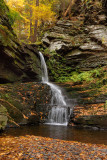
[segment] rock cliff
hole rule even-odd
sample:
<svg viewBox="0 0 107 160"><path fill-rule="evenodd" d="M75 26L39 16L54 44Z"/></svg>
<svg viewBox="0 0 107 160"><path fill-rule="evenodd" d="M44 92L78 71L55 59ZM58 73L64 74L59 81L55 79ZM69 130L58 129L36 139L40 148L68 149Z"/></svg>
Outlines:
<svg viewBox="0 0 107 160"><path fill-rule="evenodd" d="M35 81L37 81L35 82L41 81L41 70L39 57L36 45L31 45L21 44L19 41L12 28L10 22L11 19L8 7L5 4L3 0L0 0L0 85L0 129L4 129L7 124L11 124L17 125L20 123L24 124L29 123L34 123L34 122L30 122L32 121L31 110L33 103L31 106L30 104L25 106L24 104L26 100L25 100L23 96L24 103L20 102L17 98L18 94L14 96L17 89L15 91L15 84L12 84L5 86L1 84L17 82L21 83L22 82ZM27 89L29 93L27 93L27 98L29 99L31 93L30 89ZM39 93L39 91L37 91L37 88L34 88L36 93L35 94ZM23 88L23 92L25 93L26 88L27 87ZM38 120L35 117L35 124ZM33 97L35 102L36 98ZM38 85L41 86L42 88L42 85ZM31 101L27 102L30 103L30 102ZM29 116L28 117L28 118L25 117ZM22 113L25 112L27 113ZM23 115L25 114L26 116Z"/></svg>
<svg viewBox="0 0 107 160"><path fill-rule="evenodd" d="M39 81L40 79L40 64L37 51L36 46L32 45L22 45L18 40L10 24L9 16L9 12L8 8L5 4L3 0L1 0L0 3L0 67L0 83L4 83L20 81L35 81L33 80Z"/></svg>
<svg viewBox="0 0 107 160"><path fill-rule="evenodd" d="M61 20L57 22L54 28L49 31L51 32L46 33L43 39L43 42L46 47L48 47L50 52L56 52L62 55L63 55L66 60L66 64L75 70L77 69L82 70L90 70L97 67L102 66L106 66L107 64L107 28L106 26L102 24L96 25L81 25L81 21L78 20L74 21L65 20Z"/></svg>

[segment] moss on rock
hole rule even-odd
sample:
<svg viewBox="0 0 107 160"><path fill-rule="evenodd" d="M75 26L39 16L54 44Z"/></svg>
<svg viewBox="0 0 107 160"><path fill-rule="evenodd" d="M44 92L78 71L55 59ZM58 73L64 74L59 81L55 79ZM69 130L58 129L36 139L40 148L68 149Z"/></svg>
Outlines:
<svg viewBox="0 0 107 160"><path fill-rule="evenodd" d="M0 83L4 83L20 81L35 81L33 80L39 81L41 77L40 76L40 62L36 45L26 45L24 44L22 45L15 34L11 25L10 18L10 14L11 14L8 7L6 5L4 1L5 0L1 0L0 3L0 67Z"/></svg>
<svg viewBox="0 0 107 160"><path fill-rule="evenodd" d="M0 85L0 103L7 109L8 123L9 126L28 124L34 124L42 122L42 123L46 120L48 111L47 107L50 103L50 97L51 95L49 91L50 91L50 87L44 84L38 83L29 82L31 83L18 83L12 84Z"/></svg>
<svg viewBox="0 0 107 160"><path fill-rule="evenodd" d="M4 130L7 124L8 117L7 116L7 111L6 107L4 107L0 102L0 130Z"/></svg>

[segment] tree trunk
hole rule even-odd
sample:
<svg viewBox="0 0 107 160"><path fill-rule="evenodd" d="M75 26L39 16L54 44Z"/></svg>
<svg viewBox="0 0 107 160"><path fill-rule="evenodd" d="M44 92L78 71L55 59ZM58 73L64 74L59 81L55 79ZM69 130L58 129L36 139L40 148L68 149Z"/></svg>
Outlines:
<svg viewBox="0 0 107 160"><path fill-rule="evenodd" d="M33 39L33 31L32 18L32 9L30 7L30 40L32 43Z"/></svg>
<svg viewBox="0 0 107 160"><path fill-rule="evenodd" d="M64 19L65 7L65 0L61 0L61 2L62 14L62 15Z"/></svg>
<svg viewBox="0 0 107 160"><path fill-rule="evenodd" d="M34 29L33 42L33 43L37 41L37 32L38 20L36 18L35 22ZM36 0L36 6L39 6L39 0Z"/></svg>
<svg viewBox="0 0 107 160"><path fill-rule="evenodd" d="M39 0L36 0L36 6L39 6Z"/></svg>
<svg viewBox="0 0 107 160"><path fill-rule="evenodd" d="M71 0L67 9L64 14L64 17L68 16L66 15L72 13L70 12L71 8L75 3L76 0Z"/></svg>

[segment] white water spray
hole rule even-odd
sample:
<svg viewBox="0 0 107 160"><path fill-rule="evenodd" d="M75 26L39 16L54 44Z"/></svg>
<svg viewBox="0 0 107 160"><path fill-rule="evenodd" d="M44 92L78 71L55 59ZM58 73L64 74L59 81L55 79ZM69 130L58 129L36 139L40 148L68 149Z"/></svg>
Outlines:
<svg viewBox="0 0 107 160"><path fill-rule="evenodd" d="M47 67L43 56L41 52L39 52L40 56L41 63L42 75L42 82L45 83L50 86L52 93L51 104L52 108L49 112L48 119L48 124L59 125L67 125L68 123L68 109L67 104L65 100L61 90L58 86L54 84L49 82Z"/></svg>

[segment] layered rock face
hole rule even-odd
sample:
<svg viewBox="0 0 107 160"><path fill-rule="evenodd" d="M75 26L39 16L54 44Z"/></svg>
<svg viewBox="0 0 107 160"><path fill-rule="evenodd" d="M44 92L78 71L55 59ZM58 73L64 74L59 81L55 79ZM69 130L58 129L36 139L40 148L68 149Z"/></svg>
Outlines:
<svg viewBox="0 0 107 160"><path fill-rule="evenodd" d="M62 20L64 21L61 20L56 23L56 25L50 32L46 33L43 39L43 42L45 46L49 48L50 52L54 52L55 51L65 57L67 61L67 65L75 69L86 70L90 70L97 67L107 65L107 27L102 24L96 25L87 25L85 26L81 24L82 22L77 19L76 21Z"/></svg>
<svg viewBox="0 0 107 160"><path fill-rule="evenodd" d="M40 79L40 63L38 53L35 45L21 45L16 36L10 24L8 16L9 12L9 11L3 0L0 3L0 83L4 83L20 81L35 81L33 80L39 81Z"/></svg>

